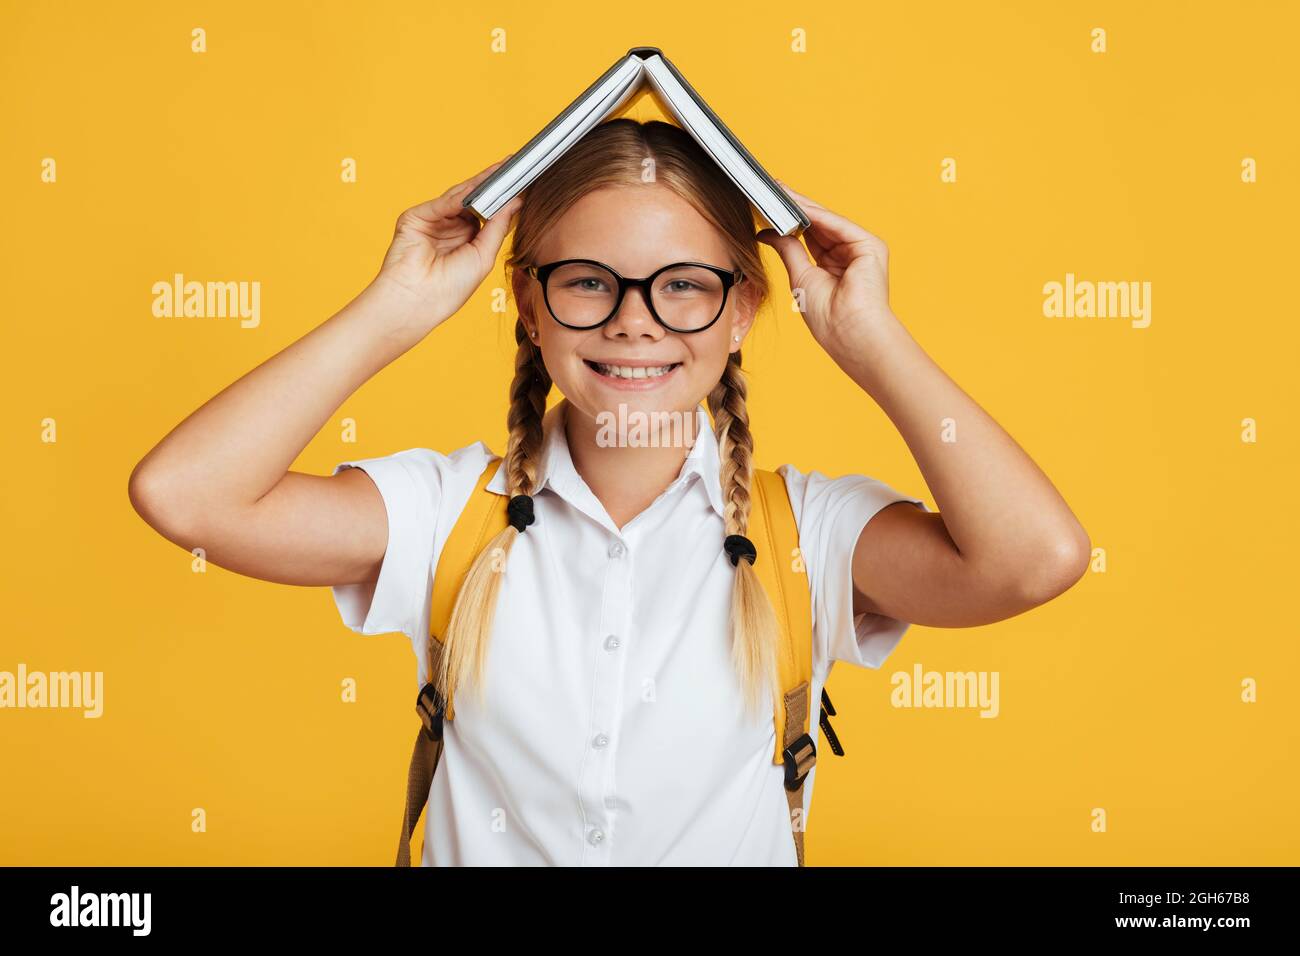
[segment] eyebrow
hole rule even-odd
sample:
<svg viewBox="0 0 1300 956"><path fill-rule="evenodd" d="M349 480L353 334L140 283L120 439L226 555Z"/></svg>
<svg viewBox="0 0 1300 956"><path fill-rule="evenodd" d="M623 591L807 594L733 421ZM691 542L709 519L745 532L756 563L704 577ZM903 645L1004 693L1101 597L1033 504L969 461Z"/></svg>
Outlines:
<svg viewBox="0 0 1300 956"><path fill-rule="evenodd" d="M663 259L659 264L648 270L644 275L648 275L652 272L667 265L682 263L703 263L713 265L717 265L711 256L704 255L689 256ZM625 270L614 267L606 261L595 255L574 255L570 256L560 256L548 261L560 261L566 259L585 259L603 263L612 267L621 272L625 272ZM727 257L723 255L722 259L725 263ZM728 268L725 264L718 268Z"/></svg>

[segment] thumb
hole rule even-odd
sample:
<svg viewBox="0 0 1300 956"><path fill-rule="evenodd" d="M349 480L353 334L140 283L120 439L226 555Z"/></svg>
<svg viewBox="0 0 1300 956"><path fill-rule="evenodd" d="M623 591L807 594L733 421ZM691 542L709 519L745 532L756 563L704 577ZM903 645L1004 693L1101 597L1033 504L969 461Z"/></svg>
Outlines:
<svg viewBox="0 0 1300 956"><path fill-rule="evenodd" d="M512 223L512 219L522 204L522 197L517 195L485 222L471 241L485 261L494 261Z"/></svg>
<svg viewBox="0 0 1300 956"><path fill-rule="evenodd" d="M760 241L774 248L782 260L791 279L792 285L798 285L798 277L802 275L806 269L814 264L808 252L800 240L793 236L782 236L769 227L759 232L756 237Z"/></svg>

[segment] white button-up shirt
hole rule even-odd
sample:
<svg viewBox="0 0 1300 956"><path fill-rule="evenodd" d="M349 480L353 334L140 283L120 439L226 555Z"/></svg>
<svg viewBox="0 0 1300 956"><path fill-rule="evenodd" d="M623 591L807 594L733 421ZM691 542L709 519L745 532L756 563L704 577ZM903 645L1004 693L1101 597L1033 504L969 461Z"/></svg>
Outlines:
<svg viewBox="0 0 1300 956"><path fill-rule="evenodd" d="M546 412L534 505L536 520L511 547L488 650L482 704L469 678L456 692L454 720L444 722L444 751L429 794L422 865L797 865L782 766L773 762L775 731L769 707L757 720L746 719L726 629L735 571L725 554L718 448L705 407L697 406L696 439L677 478L647 508L619 529L574 467L563 427L563 401ZM390 529L386 552L376 584L337 586L331 590L344 623L359 634L405 633L418 660L417 687L423 684L433 576L443 547L484 469L497 457L480 441L446 454L421 447L335 466L364 468L382 493ZM926 505L868 476L803 474L788 464L780 468L790 494L811 591L814 636L810 733L819 747L819 696L834 660L878 669L910 625L881 615L853 615L850 559L862 528L884 506L900 500ZM816 770L803 785L806 828ZM503 468L486 487L506 493Z"/></svg>

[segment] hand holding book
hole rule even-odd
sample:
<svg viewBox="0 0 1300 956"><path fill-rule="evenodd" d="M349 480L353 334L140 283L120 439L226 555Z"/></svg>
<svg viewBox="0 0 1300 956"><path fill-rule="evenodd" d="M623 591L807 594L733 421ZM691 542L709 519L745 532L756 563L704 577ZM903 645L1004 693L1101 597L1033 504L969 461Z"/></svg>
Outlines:
<svg viewBox="0 0 1300 956"><path fill-rule="evenodd" d="M783 189L798 202L813 225L802 233L807 249L796 236L782 236L770 228L761 230L756 237L776 250L785 265L797 306L814 337L833 356L880 322L894 317L888 301L888 249L883 241L860 226L799 193L777 179Z"/></svg>
<svg viewBox="0 0 1300 956"><path fill-rule="evenodd" d="M512 218L522 204L522 198L516 195L484 223L463 208L462 199L510 158L511 154L467 180L451 187L440 196L403 211L397 221L393 239L372 285L391 295L407 319L407 324L426 334L462 307L494 267Z"/></svg>

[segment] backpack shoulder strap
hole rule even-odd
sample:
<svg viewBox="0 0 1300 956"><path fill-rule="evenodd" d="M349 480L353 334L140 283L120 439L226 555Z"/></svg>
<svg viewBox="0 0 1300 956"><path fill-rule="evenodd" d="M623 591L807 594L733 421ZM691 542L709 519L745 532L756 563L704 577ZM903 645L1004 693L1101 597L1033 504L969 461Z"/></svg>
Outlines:
<svg viewBox="0 0 1300 956"><path fill-rule="evenodd" d="M772 470L754 469L753 500L747 531L759 554L753 565L777 616L780 635L778 655L781 701L774 714L776 744L774 763L785 765L785 782L799 866L804 866L803 839L803 784L817 757L810 733L810 693L812 674L812 630L810 586L799 545L797 525L783 476Z"/></svg>
<svg viewBox="0 0 1300 956"><path fill-rule="evenodd" d="M444 708L433 683L442 650L442 640L461 586L474 559L492 537L507 525L506 497L487 490L487 486L501 465L501 459L485 468L459 517L441 553L435 575L431 601L430 633L426 645L426 680L417 699L416 709L421 721L410 760L401 832L395 866L410 867L411 837L425 808L435 772L443 751L442 720L453 718L451 701L447 700Z"/></svg>
<svg viewBox="0 0 1300 956"><path fill-rule="evenodd" d="M430 681L442 647L442 643L458 596L469 569L488 542L508 525L507 496L487 490L487 486L502 465L504 459L499 459L485 468L449 536L440 555L432 589L427 664ZM453 702L449 697L446 702L446 719L454 719Z"/></svg>

